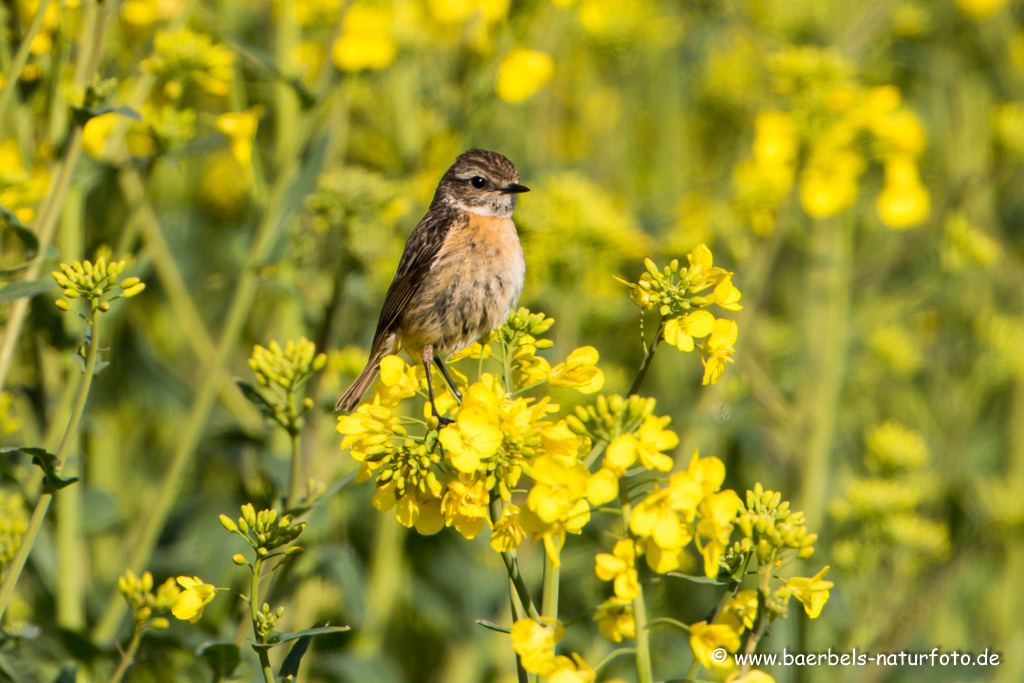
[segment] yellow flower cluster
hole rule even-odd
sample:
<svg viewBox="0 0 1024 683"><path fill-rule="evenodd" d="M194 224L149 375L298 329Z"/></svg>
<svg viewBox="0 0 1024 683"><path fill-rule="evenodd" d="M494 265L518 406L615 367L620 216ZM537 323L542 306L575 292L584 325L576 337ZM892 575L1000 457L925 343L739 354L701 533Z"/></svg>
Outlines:
<svg viewBox="0 0 1024 683"><path fill-rule="evenodd" d="M593 669L575 652L571 658L554 654L554 647L564 634L564 629L560 623L554 622L553 626L545 625L527 617L516 622L511 629L511 638L514 651L519 655L523 667L527 672L534 673L553 683L591 683L595 676Z"/></svg>
<svg viewBox="0 0 1024 683"><path fill-rule="evenodd" d="M537 337L549 329L553 320L520 308L493 337L502 350L502 358L492 358L494 341L476 346L465 355L505 363L516 388L509 392L496 375L484 373L471 385L454 366L451 371L464 396L459 404L443 383L434 382L437 410L452 421L442 427L433 419L426 401L421 412L425 419L400 417L402 402L415 396L425 396L426 380L422 367L406 365L397 355L383 358L373 396L350 414L339 416L336 430L345 435L341 443L361 465L357 482L375 477L377 490L372 504L381 511L395 508L398 521L428 535L448 526L470 539L487 527L491 529L491 546L500 553L514 550L527 535L535 542L543 541L550 556L555 559L567 533L578 533L589 519L590 510L586 498L590 471L578 458L588 449L589 438L570 428L567 420L550 417L560 409L546 397L535 399L517 395L520 390L546 382L554 386L575 388L583 394L598 390L604 382L596 350L587 347L573 351L565 361L552 367L535 353L551 343ZM525 473L532 485L522 504L512 504L512 491ZM404 424L421 423L426 429L422 436L411 435ZM491 503L499 498L502 502L501 514L491 518Z"/></svg>
<svg viewBox="0 0 1024 683"><path fill-rule="evenodd" d="M752 155L733 170L737 210L749 221L756 234L768 234L774 227L775 214L798 179L800 202L808 215L821 219L848 209L857 200L859 179L867 166L864 138L870 139L873 157L882 163L885 181L877 199L877 213L884 224L892 228L906 228L922 223L930 214L930 196L919 177L917 160L925 145L925 133L917 117L901 103L900 91L893 85L865 89L849 78L850 65L829 51L812 48L796 48L774 55L770 63L776 91L789 106L760 112L756 118ZM798 158L807 160L798 169Z"/></svg>
<svg viewBox="0 0 1024 683"><path fill-rule="evenodd" d="M69 300L80 298L87 300L92 311L108 312L112 300L123 297L128 298L136 295L145 289L145 284L136 277L126 278L119 283L117 279L124 270L126 261L109 262L101 255L94 264L87 260L82 262L76 261L71 264L60 263L60 270L51 273L52 277L63 290L64 299L58 299L55 306L66 311L70 308Z"/></svg>
<svg viewBox="0 0 1024 683"><path fill-rule="evenodd" d="M31 221L35 215L33 205L45 195L49 182L49 174L45 169L41 158L37 158L36 163L31 169L26 169L18 143L13 137L0 143L0 205L13 213L16 218L24 223Z"/></svg>
<svg viewBox="0 0 1024 683"><path fill-rule="evenodd" d="M358 2L350 6L346 12L343 21L343 31L332 47L332 57L337 67L345 71L354 72L365 70L380 70L386 68L395 60L397 53L397 44L392 36L392 27L393 19L391 9L387 5Z"/></svg>
<svg viewBox="0 0 1024 683"><path fill-rule="evenodd" d="M0 571L6 568L13 558L28 527L28 518L25 512L25 502L20 493L7 491L0 489ZM10 396L4 392L0 397L0 404L5 396Z"/></svg>
<svg viewBox="0 0 1024 683"><path fill-rule="evenodd" d="M118 589L128 602L137 630L148 628L159 629L168 628L168 620L162 615L169 612L178 619L196 623L202 615L204 608L214 597L217 589L213 586L205 583L198 577L187 577L169 578L153 592L153 576L147 571L139 578L130 570L118 579Z"/></svg>
<svg viewBox="0 0 1024 683"><path fill-rule="evenodd" d="M740 310L741 293L732 283L732 273L713 265L713 255L706 245L700 244L687 257L690 266L681 269L678 260L671 261L664 269L660 269L649 259L645 259L646 272L641 275L637 283L624 282L630 287L632 300L644 311L657 307L663 319L661 333L666 341L681 350L688 352L699 347L705 368L702 384L715 384L721 376L727 363L731 361L738 330L735 320L717 319L704 308L714 305L733 311ZM694 340L703 337L707 338L698 346ZM712 287L712 292L699 294Z"/></svg>
<svg viewBox="0 0 1024 683"><path fill-rule="evenodd" d="M935 561L946 555L950 547L948 524L930 519L919 509L937 498L941 492L939 480L934 470L929 467L930 457L925 439L921 434L892 420L867 430L865 437L865 464L870 474L851 478L841 496L831 502L830 514L842 529L841 538L835 547L834 556L837 564L844 567L869 565L882 548L887 554L898 553L907 555L919 561Z"/></svg>
<svg viewBox="0 0 1024 683"><path fill-rule="evenodd" d="M220 45L214 43L211 37L183 26L173 31L158 31L154 39L154 55L144 60L141 65L143 69L157 77L161 84L163 93L170 101L178 101L185 95L188 87L194 85L204 92L219 97L227 94L230 82L234 77L232 52Z"/></svg>
<svg viewBox="0 0 1024 683"><path fill-rule="evenodd" d="M286 391L293 391L310 377L315 372L326 366L326 354L315 354L315 344L302 337L298 341L288 340L283 349L274 339L269 342L269 349L255 344L249 364L261 386L267 387L274 385Z"/></svg>
<svg viewBox="0 0 1024 683"><path fill-rule="evenodd" d="M552 77L554 70L554 60L547 53L520 47L516 47L509 51L499 66L495 86L498 96L503 100L510 103L517 103L527 100L539 91Z"/></svg>

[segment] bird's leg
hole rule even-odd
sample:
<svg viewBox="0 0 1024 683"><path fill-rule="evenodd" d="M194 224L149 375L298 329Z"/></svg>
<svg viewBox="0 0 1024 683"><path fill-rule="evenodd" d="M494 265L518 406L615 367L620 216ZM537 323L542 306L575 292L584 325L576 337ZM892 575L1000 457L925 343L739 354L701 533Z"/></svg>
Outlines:
<svg viewBox="0 0 1024 683"><path fill-rule="evenodd" d="M449 373L446 367L443 363L440 357L434 357L433 360L440 370L447 384L458 401L461 403L462 399L462 395Z"/></svg>
<svg viewBox="0 0 1024 683"><path fill-rule="evenodd" d="M453 423L452 419L441 416L436 406L432 384L432 363L434 359L432 345L427 344L424 348L422 354L422 358L425 370L428 387L428 392L433 416L438 420L439 425L443 426Z"/></svg>

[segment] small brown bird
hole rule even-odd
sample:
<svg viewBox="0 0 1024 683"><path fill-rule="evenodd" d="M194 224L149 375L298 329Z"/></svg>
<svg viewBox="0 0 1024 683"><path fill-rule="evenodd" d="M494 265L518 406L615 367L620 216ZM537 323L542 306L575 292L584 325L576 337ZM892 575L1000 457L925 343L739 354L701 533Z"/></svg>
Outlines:
<svg viewBox="0 0 1024 683"><path fill-rule="evenodd" d="M524 281L525 261L512 216L518 194L530 189L520 184L516 168L504 155L474 148L461 154L442 177L428 211L408 239L394 279L386 294L366 367L334 407L336 411L351 412L379 373L380 360L402 348L414 359L424 363L432 412L443 424L451 421L440 417L435 404L432 383L432 364L436 364L453 393L462 400L442 360L474 343L504 323L517 303Z"/></svg>

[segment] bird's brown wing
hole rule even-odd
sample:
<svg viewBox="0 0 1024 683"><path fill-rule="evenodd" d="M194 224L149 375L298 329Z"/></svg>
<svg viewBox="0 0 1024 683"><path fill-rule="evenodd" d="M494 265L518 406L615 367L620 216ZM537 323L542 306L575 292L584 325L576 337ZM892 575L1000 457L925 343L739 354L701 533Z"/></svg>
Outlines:
<svg viewBox="0 0 1024 683"><path fill-rule="evenodd" d="M395 331L396 324L411 299L421 286L440 250L448 233L459 218L459 212L453 208L436 202L427 214L413 230L406 244L396 275L387 292L379 318L371 350L372 358L388 336Z"/></svg>

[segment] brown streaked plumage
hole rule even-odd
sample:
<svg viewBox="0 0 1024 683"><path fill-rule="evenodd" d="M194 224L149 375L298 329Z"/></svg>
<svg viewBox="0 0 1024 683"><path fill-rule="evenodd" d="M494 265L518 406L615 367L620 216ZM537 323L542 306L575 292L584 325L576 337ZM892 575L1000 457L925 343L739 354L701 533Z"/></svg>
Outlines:
<svg viewBox="0 0 1024 683"><path fill-rule="evenodd" d="M366 367L336 405L335 411L351 412L379 373L380 360L402 348L414 359L424 362L433 412L439 418L433 399L431 364L436 364L454 393L458 395L441 358L460 351L501 325L518 301L525 274L525 264L516 229L511 218L517 194L529 190L518 183L518 172L508 158L491 151L472 149L460 155L443 176L426 215L410 234L394 279L386 294Z"/></svg>

